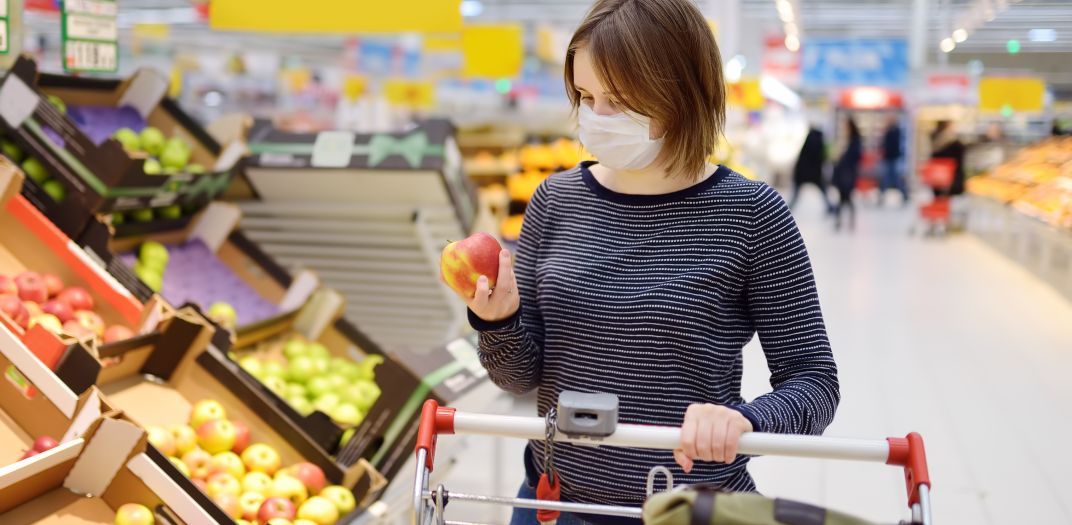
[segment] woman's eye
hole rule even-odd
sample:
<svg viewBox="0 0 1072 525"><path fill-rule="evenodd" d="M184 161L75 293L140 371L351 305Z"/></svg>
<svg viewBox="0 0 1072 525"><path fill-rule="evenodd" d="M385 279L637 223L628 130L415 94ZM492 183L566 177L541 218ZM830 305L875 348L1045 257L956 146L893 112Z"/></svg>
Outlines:
<svg viewBox="0 0 1072 525"><path fill-rule="evenodd" d="M581 95L580 97L580 101L585 104L589 106L593 106L593 97L592 97L588 95Z"/></svg>

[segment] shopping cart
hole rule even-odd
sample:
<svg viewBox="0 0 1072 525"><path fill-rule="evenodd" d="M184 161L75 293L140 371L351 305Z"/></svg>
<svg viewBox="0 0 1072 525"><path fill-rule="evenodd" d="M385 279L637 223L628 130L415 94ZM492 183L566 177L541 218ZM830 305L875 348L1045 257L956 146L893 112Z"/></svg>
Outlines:
<svg viewBox="0 0 1072 525"><path fill-rule="evenodd" d="M556 411L557 417L540 418L464 413L429 400L423 406L415 451L417 463L413 497L415 525L473 525L469 523L445 520L444 512L448 501L463 501L531 509L642 518L642 508L467 494L447 491L442 484L430 491L429 478L433 470L438 436L444 434L475 434L554 442L565 442L594 446L600 445L673 450L680 445L680 428L617 423L617 406L611 411L602 406L573 402L567 408L563 403L564 397L578 394L564 392ZM743 434L739 443L739 454L766 455L881 462L903 468L912 523L931 525L930 482L922 437L916 433L879 440L867 440L759 433ZM648 495L652 495L654 476L659 472L667 476L668 490L674 485L667 469L657 466L648 476Z"/></svg>
<svg viewBox="0 0 1072 525"><path fill-rule="evenodd" d="M921 166L920 173L922 182L928 187L935 190L936 196L932 201L920 206L919 211L920 218L926 227L928 233L946 232L949 228L951 213L950 199L948 193L953 183L957 167L955 159L941 158L937 158L929 160Z"/></svg>

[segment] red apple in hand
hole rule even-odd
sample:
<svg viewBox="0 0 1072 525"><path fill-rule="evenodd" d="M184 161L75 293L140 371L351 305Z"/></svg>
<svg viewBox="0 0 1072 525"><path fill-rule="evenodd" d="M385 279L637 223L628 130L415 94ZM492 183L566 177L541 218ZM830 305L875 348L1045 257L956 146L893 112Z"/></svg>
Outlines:
<svg viewBox="0 0 1072 525"><path fill-rule="evenodd" d="M265 500L258 512L257 519L263 523L275 518L280 518L288 520L293 520L296 513L296 509L293 503L287 498L273 497Z"/></svg>
<svg viewBox="0 0 1072 525"><path fill-rule="evenodd" d="M105 330L103 336L103 343L108 344L132 338L135 335L133 331L127 327L122 325L112 325Z"/></svg>
<svg viewBox="0 0 1072 525"><path fill-rule="evenodd" d="M66 302L75 310L92 310L94 306L94 302L92 297L84 288L73 286L63 290L58 294L57 299Z"/></svg>
<svg viewBox="0 0 1072 525"><path fill-rule="evenodd" d="M23 302L16 295L0 295L0 311L9 317L14 323L23 328L27 328L30 316L29 312Z"/></svg>
<svg viewBox="0 0 1072 525"><path fill-rule="evenodd" d="M48 292L45 284L40 275L34 272L24 272L15 277L15 282L18 288L19 296L23 301L32 301L38 303L42 303L48 300Z"/></svg>
<svg viewBox="0 0 1072 525"><path fill-rule="evenodd" d="M105 329L105 324L103 320L99 315L92 311L86 310L76 310L74 313L75 320L79 322L82 326L91 331L98 337L102 337Z"/></svg>
<svg viewBox="0 0 1072 525"><path fill-rule="evenodd" d="M49 298L54 297L62 291L64 287L63 281L55 274L46 273L41 275L41 277L45 285Z"/></svg>
<svg viewBox="0 0 1072 525"><path fill-rule="evenodd" d="M15 282L11 277L4 275L0 275L0 295L18 295L18 288Z"/></svg>
<svg viewBox="0 0 1072 525"><path fill-rule="evenodd" d="M464 297L470 298L475 295L477 279L482 275L486 276L489 280L489 287L494 288L498 274L499 264L499 256L502 249L498 242L491 236L485 233L476 233L461 241L450 243L444 248L441 258L441 277L446 284Z"/></svg>
<svg viewBox="0 0 1072 525"><path fill-rule="evenodd" d="M63 324L74 319L74 311L67 302L56 300L51 300L42 304L41 308L44 313L50 314L56 316Z"/></svg>

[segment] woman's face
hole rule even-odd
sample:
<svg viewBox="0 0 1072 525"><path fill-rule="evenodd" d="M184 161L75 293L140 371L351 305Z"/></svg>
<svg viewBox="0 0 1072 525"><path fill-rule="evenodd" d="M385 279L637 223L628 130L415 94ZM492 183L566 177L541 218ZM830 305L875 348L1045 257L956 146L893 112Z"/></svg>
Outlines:
<svg viewBox="0 0 1072 525"><path fill-rule="evenodd" d="M580 103L586 105L598 115L605 116L613 115L626 111L601 83L591 62L591 56L586 47L582 46L577 49L574 58L574 85L579 93ZM664 130L658 122L652 121L650 130L652 135L650 138L655 139L663 136Z"/></svg>

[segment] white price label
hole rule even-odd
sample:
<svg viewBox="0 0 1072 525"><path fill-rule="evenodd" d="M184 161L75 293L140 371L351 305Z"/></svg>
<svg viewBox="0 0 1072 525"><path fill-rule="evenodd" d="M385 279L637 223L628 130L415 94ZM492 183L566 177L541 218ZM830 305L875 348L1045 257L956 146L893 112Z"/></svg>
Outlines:
<svg viewBox="0 0 1072 525"><path fill-rule="evenodd" d="M7 53L9 50L8 25L7 20L0 20L0 53Z"/></svg>
<svg viewBox="0 0 1072 525"><path fill-rule="evenodd" d="M81 13L99 16L117 17L117 2L108 0L66 0L64 3L64 8L67 13Z"/></svg>
<svg viewBox="0 0 1072 525"><path fill-rule="evenodd" d="M8 7L9 0L0 0L0 18L7 18L9 10L9 5Z"/></svg>
<svg viewBox="0 0 1072 525"><path fill-rule="evenodd" d="M118 30L116 18L103 18L94 16L78 15L71 14L66 17L67 31L67 37L70 39L76 39L114 41L118 40Z"/></svg>
<svg viewBox="0 0 1072 525"><path fill-rule="evenodd" d="M78 41L67 41L65 52L65 62L68 70L95 70L114 71L117 66L117 45L113 43Z"/></svg>

